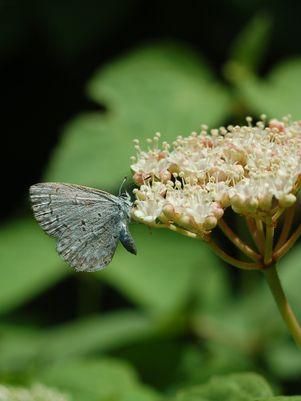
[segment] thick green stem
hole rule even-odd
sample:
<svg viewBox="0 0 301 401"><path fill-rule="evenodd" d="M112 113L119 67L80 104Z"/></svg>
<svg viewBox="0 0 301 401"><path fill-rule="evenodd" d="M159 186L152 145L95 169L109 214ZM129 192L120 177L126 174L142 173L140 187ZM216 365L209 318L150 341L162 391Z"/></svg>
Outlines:
<svg viewBox="0 0 301 401"><path fill-rule="evenodd" d="M291 308L285 295L277 272L276 265L272 265L265 269L264 272L270 289L272 293L282 317L288 328L297 345L301 346L301 328Z"/></svg>

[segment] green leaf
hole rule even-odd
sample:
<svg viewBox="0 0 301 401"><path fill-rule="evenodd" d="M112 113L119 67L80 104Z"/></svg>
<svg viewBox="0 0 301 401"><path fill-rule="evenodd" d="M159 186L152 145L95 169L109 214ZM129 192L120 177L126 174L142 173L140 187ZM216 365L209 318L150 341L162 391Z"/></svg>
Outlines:
<svg viewBox="0 0 301 401"><path fill-rule="evenodd" d="M156 392L139 383L137 375L129 365L123 362L107 358L102 359L74 360L54 364L43 370L38 374L38 378L41 382L59 389L72 395L74 401L105 401L109 400L124 401L129 400L132 394L137 400L140 392L142 401L155 401L159 398Z"/></svg>
<svg viewBox="0 0 301 401"><path fill-rule="evenodd" d="M98 277L108 282L133 301L154 313L166 314L170 315L178 313L188 302L194 287L195 279L202 280L204 287L210 278L210 270L220 269L219 262L202 241L190 239L169 231L155 229L151 231L146 226L133 225L132 232L137 245L138 255L134 256L120 248L111 265L106 271L97 273ZM202 266L206 266L203 277L196 272L202 272Z"/></svg>
<svg viewBox="0 0 301 401"><path fill-rule="evenodd" d="M52 285L68 273L68 268L64 267L62 262L55 251L55 243L41 231L36 222L33 218L16 221L2 227L0 231L0 280L1 284L0 299L0 312L6 312L11 309L32 298L36 295Z"/></svg>
<svg viewBox="0 0 301 401"><path fill-rule="evenodd" d="M247 25L245 29L237 36L232 45L229 56L230 60L230 63L236 63L245 68L251 71L257 71L260 63L262 60L268 44L271 32L272 22L269 16L265 14L257 14Z"/></svg>
<svg viewBox="0 0 301 401"><path fill-rule="evenodd" d="M227 339L224 343L222 341L219 343L208 337L202 336L201 339L203 346L201 349L199 342L196 346L187 347L182 354L181 360L178 364L181 379L185 379L184 383L191 385L196 385L205 382L215 375L223 375L238 372L249 371L256 368L249 355L240 349L240 344L235 348L235 343L236 339L233 338L233 343L231 348L227 343Z"/></svg>
<svg viewBox="0 0 301 401"><path fill-rule="evenodd" d="M274 375L283 380L291 380L300 378L301 370L301 360L300 353L296 349L296 345L292 341L288 341L287 337L283 337L280 341L270 341L265 348L265 357L270 370Z"/></svg>
<svg viewBox="0 0 301 401"><path fill-rule="evenodd" d="M242 401L261 400L261 397L265 397L272 396L272 390L265 380L260 376L254 373L242 373L238 374L235 374L223 376L217 376L210 379L208 383L183 390L179 394L176 401Z"/></svg>
<svg viewBox="0 0 301 401"><path fill-rule="evenodd" d="M140 386L135 389L131 390L129 390L125 393L121 394L118 400L119 401L162 401L162 397L159 396L153 389L145 387L146 386Z"/></svg>
<svg viewBox="0 0 301 401"><path fill-rule="evenodd" d="M88 93L90 98L107 106L108 112L104 114L90 113L77 118L68 126L56 151L46 175L48 180L82 183L89 185L97 185L109 189L115 188L120 182L122 176L129 171L129 157L134 154L132 140L136 138L143 140L158 131L162 132L163 140L173 140L177 135L199 129L202 123L219 124L229 112L230 104L228 95L223 87L215 82L213 76L203 62L191 51L182 46L166 44L164 45L154 45L139 49L110 64L94 76L88 86Z"/></svg>
<svg viewBox="0 0 301 401"><path fill-rule="evenodd" d="M187 375L182 362L184 355L187 341L183 341L183 337L175 336L171 330L166 330L166 336L159 338L154 338L149 341L145 341L127 346L117 350L113 353L116 357L124 359L130 362L141 374L145 382L150 383L156 388L165 389L175 385L179 386L179 382L186 382ZM200 354L196 352L200 349L198 342L198 350L196 346L194 350L196 353L196 358L198 358Z"/></svg>
<svg viewBox="0 0 301 401"><path fill-rule="evenodd" d="M226 308L230 308L231 291L230 286L230 281L227 269L220 260L213 255L211 250L207 249L205 244L201 244L204 248L204 260L207 262L202 264L195 274L193 293L195 297L195 313L201 315L209 313L216 313L220 314L224 312Z"/></svg>
<svg viewBox="0 0 301 401"><path fill-rule="evenodd" d="M296 59L285 61L274 69L265 79L259 79L254 76L246 74L241 76L236 82L239 92L251 110L258 114L265 113L270 117L280 118L291 113L294 119L301 119L301 99L300 95L301 75L301 58Z"/></svg>
<svg viewBox="0 0 301 401"><path fill-rule="evenodd" d="M120 310L107 315L91 317L74 322L62 325L45 334L43 339L42 348L39 352L40 356L44 361L64 359L77 356L90 354L96 351L101 352L111 350L137 341L141 341L160 333L160 327L152 320L143 314L135 311L124 311Z"/></svg>
<svg viewBox="0 0 301 401"><path fill-rule="evenodd" d="M64 359L91 354L97 352L103 352L150 338L161 333L161 329L156 322L138 312L130 311L119 311L103 316L96 316L72 322L47 330L38 330L30 329L19 326L0 326L0 334L1 338L0 347L0 371L4 372L11 371L20 371L37 362L43 364Z"/></svg>
<svg viewBox="0 0 301 401"><path fill-rule="evenodd" d="M278 334L287 333L286 325L283 322L272 295L264 278L262 275L262 282L254 292L249 294L246 302L249 308L249 312L255 319L261 330L264 321L267 329L277 331ZM295 247L282 259L278 265L278 273L284 290L290 303L299 320L301 317L300 305L301 303L301 295L300 291L301 271L300 266L301 250L299 247ZM257 305L261 305L260 309Z"/></svg>
<svg viewBox="0 0 301 401"><path fill-rule="evenodd" d="M301 359L299 354L296 350L296 346L291 337L282 319L270 292L265 284L265 288L260 290L254 294L250 301L253 301L253 306L255 309L255 299L257 296L257 302L263 302L264 307L259 316L259 324L269 317L270 334L273 338L273 341L268 341L265 350L265 356L268 364L272 372L283 379L290 379L294 377L299 377L301 372ZM301 312L300 308L301 302L300 284L301 280L301 271L300 267L301 253L300 247L296 246L280 261L278 268L278 272L285 292L291 306L299 321L301 320Z"/></svg>
<svg viewBox="0 0 301 401"><path fill-rule="evenodd" d="M261 398L256 401L301 401L301 396L297 396L299 395L295 396L283 396L267 397Z"/></svg>
<svg viewBox="0 0 301 401"><path fill-rule="evenodd" d="M202 338L206 338L206 347L209 347L211 357L206 363L206 374L222 373L238 368L241 363L240 370L255 369L254 362L251 357L257 354L259 349L262 349L261 355L266 361L270 370L277 376L284 379L296 377L301 373L300 357L296 351L296 347L284 323L263 275L255 275L256 283L256 289L245 294L242 292L240 302L229 299L224 302L224 310L211 311L207 312L200 309L195 312L192 323L196 334ZM279 263L278 269L283 286L290 303L298 318L301 318L299 305L301 304L300 284L301 278L300 261L301 257L300 248L296 247ZM243 272L244 278L248 281L250 272Z"/></svg>
<svg viewBox="0 0 301 401"><path fill-rule="evenodd" d="M41 334L39 331L25 327L20 325L16 326L2 324L0 327L0 372L2 373L12 372L14 373L26 370L36 359L38 355L38 351L41 345Z"/></svg>
<svg viewBox="0 0 301 401"><path fill-rule="evenodd" d="M74 119L68 126L65 131L60 144L56 150L51 161L50 166L45 179L49 181L58 181L78 183L93 186L99 186L110 191L115 190L121 183L121 178L129 173L129 157L134 153L131 139L132 129L121 121L107 118L98 113L88 113L80 116Z"/></svg>
<svg viewBox="0 0 301 401"><path fill-rule="evenodd" d="M88 86L88 92L92 99L101 103L105 103L109 108L116 111L120 117L141 126L142 132L135 132L143 135L148 128L152 130L145 133L149 135L158 130L175 134L179 132L195 129L202 123L215 123L221 120L229 110L228 99L224 88L217 84L205 63L198 58L194 52L182 46L169 43L140 48L95 74Z"/></svg>
<svg viewBox="0 0 301 401"><path fill-rule="evenodd" d="M299 363L297 359L292 357L292 346L296 349L292 339L282 318L263 275L257 275L257 288L247 294L243 294L239 303L235 302L227 311L219 316L214 317L210 316L209 324L214 333L222 333L222 336L216 336L216 340L222 344L222 340L231 346L231 337L237 346L232 344L233 353L246 352L257 353L259 348L263 350L262 356L265 358L271 370L279 377L286 377L289 371L293 376L300 373ZM279 263L278 270L283 287L289 301L299 320L301 316L299 306L301 302L300 285L301 276L300 263L300 248L296 247ZM249 272L245 272L244 275L249 275ZM197 324L203 323L201 319L198 323ZM283 353L287 353L286 357ZM200 331L202 334L202 327Z"/></svg>

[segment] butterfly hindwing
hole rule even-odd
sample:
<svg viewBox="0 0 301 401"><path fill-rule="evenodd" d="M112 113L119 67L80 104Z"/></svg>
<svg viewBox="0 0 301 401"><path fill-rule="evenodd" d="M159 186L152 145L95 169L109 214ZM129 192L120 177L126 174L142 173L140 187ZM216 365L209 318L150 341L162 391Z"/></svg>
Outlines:
<svg viewBox="0 0 301 401"><path fill-rule="evenodd" d="M57 251L66 262L78 271L96 271L103 268L109 264L115 252L119 239L120 224L118 216L114 214L102 220L93 219L93 217L86 218L84 225L80 224L74 225L64 231L57 244Z"/></svg>

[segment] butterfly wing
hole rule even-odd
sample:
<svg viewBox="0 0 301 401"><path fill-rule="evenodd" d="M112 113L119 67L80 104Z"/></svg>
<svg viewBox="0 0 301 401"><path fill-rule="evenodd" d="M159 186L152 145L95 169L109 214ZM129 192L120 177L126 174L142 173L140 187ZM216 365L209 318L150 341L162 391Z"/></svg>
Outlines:
<svg viewBox="0 0 301 401"><path fill-rule="evenodd" d="M83 271L90 272L99 270L107 266L111 261L114 255L119 239L119 220L118 215L114 214L104 220L96 221L91 215L85 219L85 226L86 231L82 231L83 227L81 223L71 226L65 231L59 239L57 245L57 251L64 260L77 271Z"/></svg>
<svg viewBox="0 0 301 401"><path fill-rule="evenodd" d="M43 183L34 185L30 189L30 195L34 214L38 222L46 233L58 239L57 248L58 253L74 268L78 271L95 271L104 268L111 260L114 254L119 240L120 224L120 212L118 198L106 192L86 187L76 185L56 183Z"/></svg>

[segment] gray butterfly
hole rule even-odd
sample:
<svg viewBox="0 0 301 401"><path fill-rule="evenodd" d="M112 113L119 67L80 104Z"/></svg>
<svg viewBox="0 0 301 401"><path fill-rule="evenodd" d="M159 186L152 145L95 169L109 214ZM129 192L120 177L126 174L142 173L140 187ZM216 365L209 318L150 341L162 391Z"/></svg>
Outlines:
<svg viewBox="0 0 301 401"><path fill-rule="evenodd" d="M78 185L59 183L40 183L30 187L30 195L33 211L36 219L45 232L51 236L57 238L57 251L62 258L77 271L83 271L90 272L99 270L105 267L110 263L120 240L124 247L131 253L136 254L136 247L133 239L129 231L128 224L130 220L130 212L132 205L130 197L127 193L116 196L100 190Z"/></svg>

